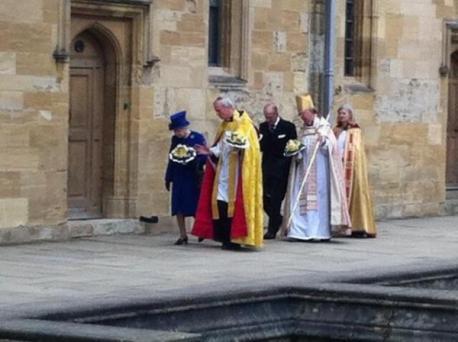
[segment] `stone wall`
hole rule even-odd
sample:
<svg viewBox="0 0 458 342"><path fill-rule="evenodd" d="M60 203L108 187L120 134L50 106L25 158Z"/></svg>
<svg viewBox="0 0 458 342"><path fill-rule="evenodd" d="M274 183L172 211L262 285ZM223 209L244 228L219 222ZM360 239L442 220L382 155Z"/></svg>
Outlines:
<svg viewBox="0 0 458 342"><path fill-rule="evenodd" d="M0 228L24 225L54 225L66 220L67 129L68 101L67 78L67 67L56 64L52 56L56 43L56 36L58 5L59 0L31 0L27 1L1 0L0 5L0 196Z"/></svg>
<svg viewBox="0 0 458 342"><path fill-rule="evenodd" d="M441 64L442 52L442 21L444 14L454 12L453 1L412 1L373 1L371 23L372 37L370 41L371 47L371 64L370 75L358 78L343 77L343 55L344 19L340 14L338 19L337 86L343 91L336 98L337 105L350 101L356 111L356 118L361 125L365 134L369 163L370 180L372 185L378 218L419 216L440 214L445 197L445 139L446 109L441 102L441 81L438 69ZM344 1L339 1L339 13L344 13Z"/></svg>

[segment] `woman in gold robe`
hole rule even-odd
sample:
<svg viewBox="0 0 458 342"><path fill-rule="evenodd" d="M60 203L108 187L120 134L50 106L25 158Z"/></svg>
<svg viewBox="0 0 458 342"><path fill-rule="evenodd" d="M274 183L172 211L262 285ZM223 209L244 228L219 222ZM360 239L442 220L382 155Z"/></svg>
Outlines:
<svg viewBox="0 0 458 342"><path fill-rule="evenodd" d="M377 232L375 223L367 170L367 161L365 153L364 143L362 137L361 129L354 119L351 106L347 105L342 105L337 112L337 124L334 130L336 137L343 164L345 188L352 226L352 236L363 237L376 237Z"/></svg>

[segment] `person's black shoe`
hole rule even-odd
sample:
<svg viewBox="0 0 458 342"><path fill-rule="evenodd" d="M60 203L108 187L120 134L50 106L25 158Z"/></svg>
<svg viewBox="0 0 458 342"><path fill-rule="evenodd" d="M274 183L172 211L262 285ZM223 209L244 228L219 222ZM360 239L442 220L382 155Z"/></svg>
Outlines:
<svg viewBox="0 0 458 342"><path fill-rule="evenodd" d="M181 237L173 244L176 245L187 245L188 243L188 237L182 238Z"/></svg>
<svg viewBox="0 0 458 342"><path fill-rule="evenodd" d="M222 247L220 247L224 250L227 250L238 251L242 250L242 247L238 244L230 242L226 243L223 243Z"/></svg>
<svg viewBox="0 0 458 342"><path fill-rule="evenodd" d="M147 223L158 223L158 216L154 216L148 217L144 216L140 216L139 221Z"/></svg>
<svg viewBox="0 0 458 342"><path fill-rule="evenodd" d="M267 240L274 239L276 238L276 234L272 232L268 232L264 235L264 239Z"/></svg>
<svg viewBox="0 0 458 342"><path fill-rule="evenodd" d="M199 244L200 243L204 241L204 238L203 237L199 237L198 240Z"/></svg>
<svg viewBox="0 0 458 342"><path fill-rule="evenodd" d="M354 231L351 233L351 237L356 238L367 238L368 236L366 232L358 231Z"/></svg>

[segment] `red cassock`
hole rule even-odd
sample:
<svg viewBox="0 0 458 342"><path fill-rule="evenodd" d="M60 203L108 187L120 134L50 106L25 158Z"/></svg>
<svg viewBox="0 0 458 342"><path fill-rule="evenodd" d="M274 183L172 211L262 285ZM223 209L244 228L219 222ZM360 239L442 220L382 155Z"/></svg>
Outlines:
<svg viewBox="0 0 458 342"><path fill-rule="evenodd" d="M206 239L213 239L214 237L212 209L212 196L215 177L215 165L209 160L207 160L196 213L195 220L191 234ZM234 207L234 215L232 219L231 232L231 239L241 238L247 236L247 227L243 202L242 174L239 169L236 195Z"/></svg>

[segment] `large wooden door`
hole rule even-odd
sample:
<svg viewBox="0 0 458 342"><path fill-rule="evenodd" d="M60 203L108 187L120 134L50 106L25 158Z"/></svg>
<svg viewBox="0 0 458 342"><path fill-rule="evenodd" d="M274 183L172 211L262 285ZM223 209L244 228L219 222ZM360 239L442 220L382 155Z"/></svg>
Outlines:
<svg viewBox="0 0 458 342"><path fill-rule="evenodd" d="M95 40L89 34L77 36L72 44L72 49L70 71L70 100L69 133L68 182L68 203L70 219L85 218L97 218L102 217L102 142L104 105L103 101L104 95L104 61L102 51Z"/></svg>
<svg viewBox="0 0 458 342"><path fill-rule="evenodd" d="M447 188L458 188L458 52L452 53L451 64L451 73L449 81L449 97L447 131L447 154L446 177Z"/></svg>

